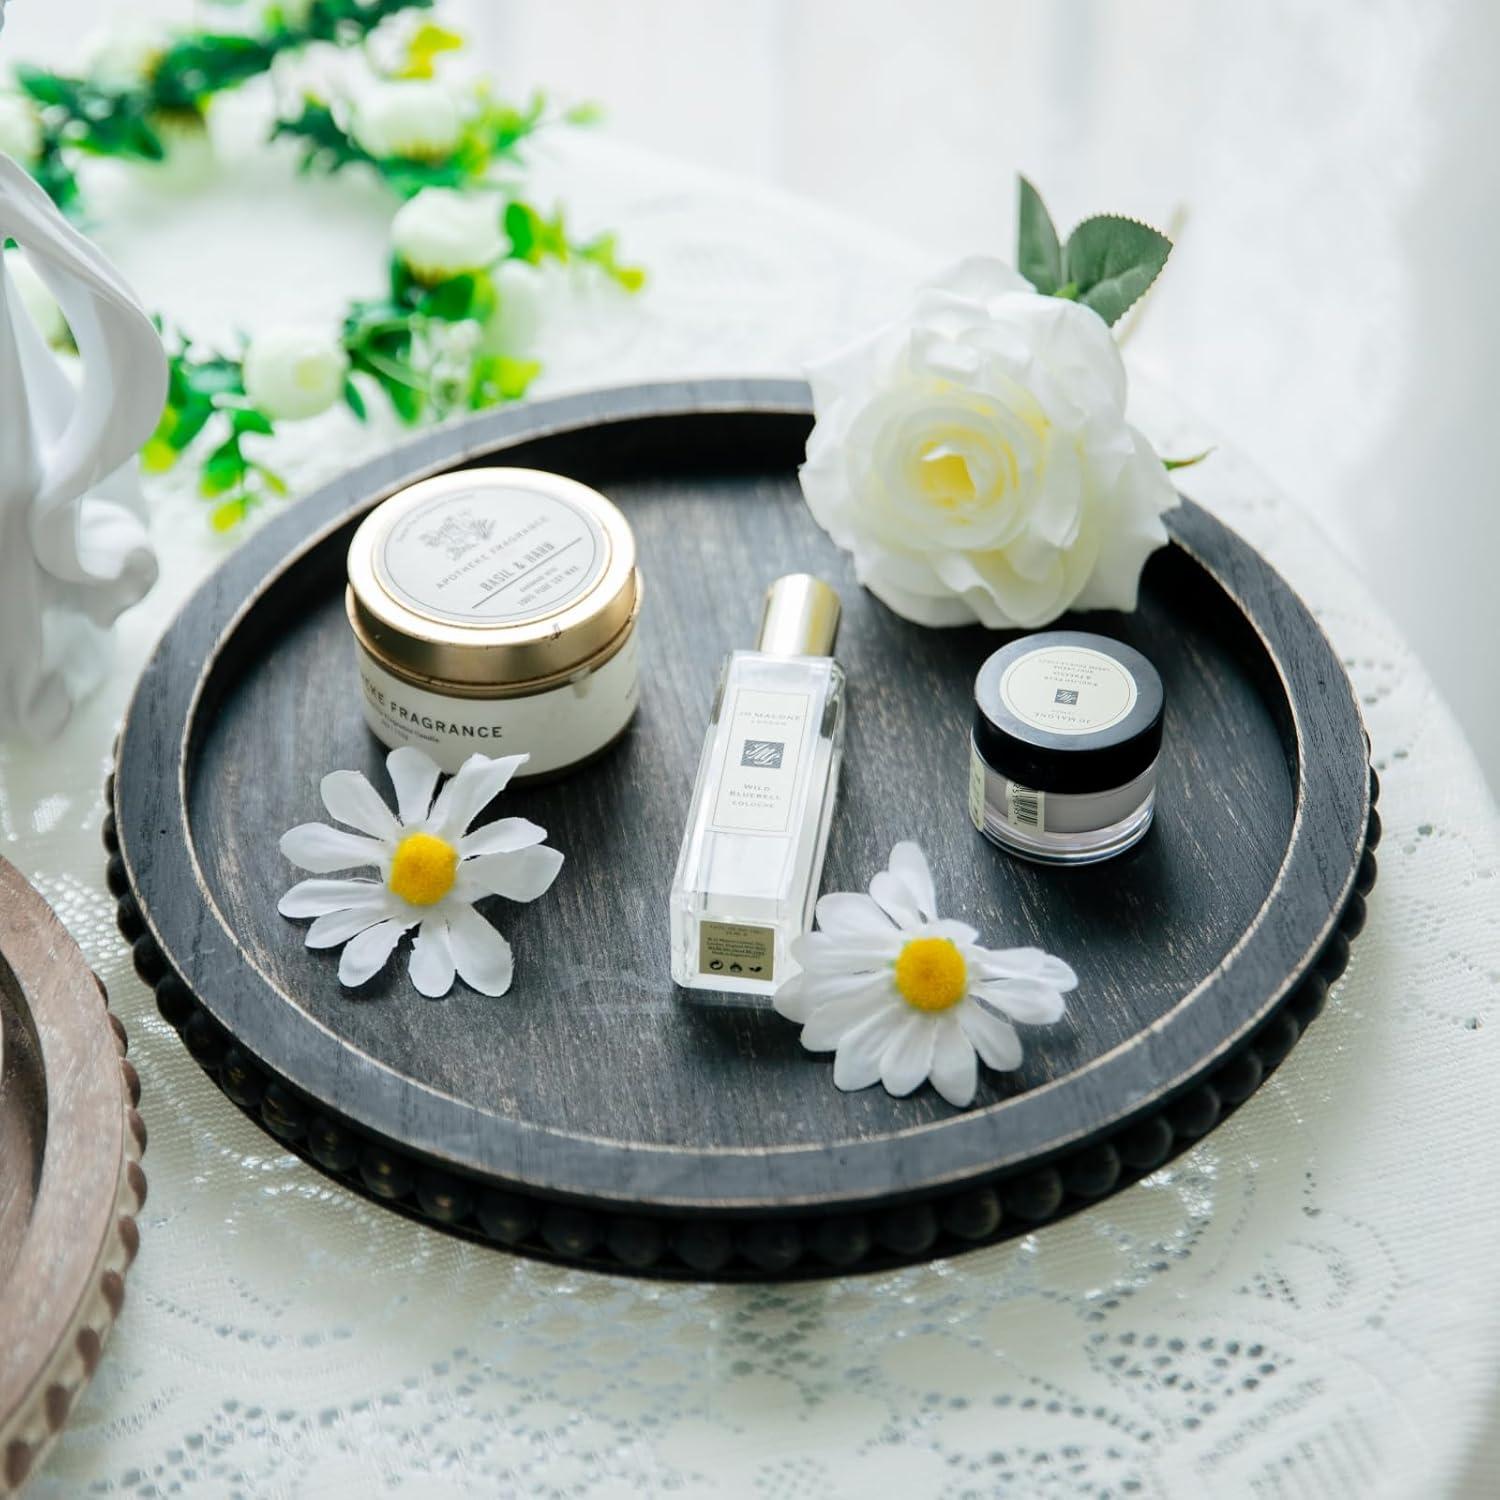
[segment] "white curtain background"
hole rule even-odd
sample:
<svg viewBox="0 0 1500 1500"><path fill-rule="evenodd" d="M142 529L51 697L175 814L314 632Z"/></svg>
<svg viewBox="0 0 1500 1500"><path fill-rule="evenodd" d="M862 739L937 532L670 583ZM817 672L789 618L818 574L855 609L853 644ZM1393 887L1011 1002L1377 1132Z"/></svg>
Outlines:
<svg viewBox="0 0 1500 1500"><path fill-rule="evenodd" d="M1492 79L1500 48L1500 7L1487 0L1198 0L1031 0L451 0L484 62L513 93L539 86L565 98L598 98L617 137L704 165L774 183L941 252L1012 251L1015 172L1039 184L1062 227L1096 210L1122 211L1174 229L1178 249L1132 337L1132 358L1182 396L1301 502L1372 581L1464 722L1494 784L1500 784L1500 695L1493 655L1500 638L1500 485L1493 456L1500 319L1500 110ZM12 0L0 63L25 55L67 59L84 29L109 13L188 15L186 3L111 4L106 0Z"/></svg>

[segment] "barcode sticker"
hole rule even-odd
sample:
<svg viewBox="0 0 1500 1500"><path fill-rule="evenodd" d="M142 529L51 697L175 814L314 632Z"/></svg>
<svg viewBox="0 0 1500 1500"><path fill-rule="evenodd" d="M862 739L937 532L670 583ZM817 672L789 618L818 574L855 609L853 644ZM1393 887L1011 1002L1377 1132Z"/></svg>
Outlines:
<svg viewBox="0 0 1500 1500"><path fill-rule="evenodd" d="M1014 783L1006 782L1006 796L1008 820L1016 826L1042 832L1046 830L1045 815L1045 794L1041 791L1022 787Z"/></svg>

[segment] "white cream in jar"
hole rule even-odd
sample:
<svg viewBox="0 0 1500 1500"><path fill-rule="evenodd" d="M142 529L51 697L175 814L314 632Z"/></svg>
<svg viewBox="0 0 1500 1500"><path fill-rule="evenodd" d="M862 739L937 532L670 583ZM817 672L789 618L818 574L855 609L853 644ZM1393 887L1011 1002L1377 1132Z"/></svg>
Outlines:
<svg viewBox="0 0 1500 1500"><path fill-rule="evenodd" d="M387 746L417 745L451 774L472 754L529 754L526 777L559 772L590 759L623 735L637 707L639 691L636 625L642 594L633 535L623 514L599 492L562 476L521 468L476 468L445 474L408 486L375 508L359 527L349 549L346 610L356 640L363 714L373 733Z"/></svg>

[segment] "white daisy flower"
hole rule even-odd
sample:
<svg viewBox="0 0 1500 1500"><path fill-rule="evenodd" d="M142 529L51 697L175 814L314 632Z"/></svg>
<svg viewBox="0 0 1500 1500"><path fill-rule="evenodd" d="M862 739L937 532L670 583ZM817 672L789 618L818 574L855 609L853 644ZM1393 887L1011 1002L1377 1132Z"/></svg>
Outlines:
<svg viewBox="0 0 1500 1500"><path fill-rule="evenodd" d="M432 999L446 995L458 973L474 989L493 997L506 993L513 979L510 944L474 908L475 901L495 895L526 903L549 889L564 862L562 853L543 844L546 830L521 817L504 818L467 832L471 823L529 758L525 754L496 758L473 754L434 798L440 767L414 746L394 749L385 762L396 793L397 813L393 813L361 772L338 770L322 778L321 797L330 815L358 833L319 823L302 824L283 835L279 848L294 865L318 875L368 866L378 869L379 879L308 879L284 894L277 908L287 918L314 918L305 938L310 948L344 947L339 966L340 983L357 988L383 968L405 932L417 928L409 963L410 978L419 992Z"/></svg>
<svg viewBox="0 0 1500 1500"><path fill-rule="evenodd" d="M1037 948L994 950L978 946L978 931L965 923L937 918L934 885L926 859L916 844L902 841L893 848L888 869L874 876L868 893L833 893L820 898L815 909L819 929L793 941L791 952L803 970L779 988L773 1002L778 1013L802 1025L801 1043L811 1051L835 1051L834 1082L841 1090L860 1090L880 1080L892 1095L909 1095L927 1078L950 1104L971 1104L977 1088L977 1057L995 1070L1008 1071L1020 1067L1023 1047L1012 1023L1053 1024L1065 1013L1063 993L1076 987L1077 977L1069 965Z"/></svg>

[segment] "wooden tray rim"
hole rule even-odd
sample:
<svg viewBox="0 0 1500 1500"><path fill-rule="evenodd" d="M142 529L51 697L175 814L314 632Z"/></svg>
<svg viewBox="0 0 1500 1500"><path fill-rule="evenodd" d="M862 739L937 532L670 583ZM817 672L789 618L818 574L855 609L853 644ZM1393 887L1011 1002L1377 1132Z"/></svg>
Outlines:
<svg viewBox="0 0 1500 1500"><path fill-rule="evenodd" d="M145 1180L139 1164L146 1136L136 1108L139 1081L127 1060L124 1027L108 1010L103 986L50 906L13 865L0 856L0 960L13 976L34 1025L44 1079L47 1132L33 1209L0 1297L0 1496L20 1487L58 1435L79 1392L92 1374L123 1300L123 1276L134 1257L140 1240L134 1217L145 1200Z"/></svg>

